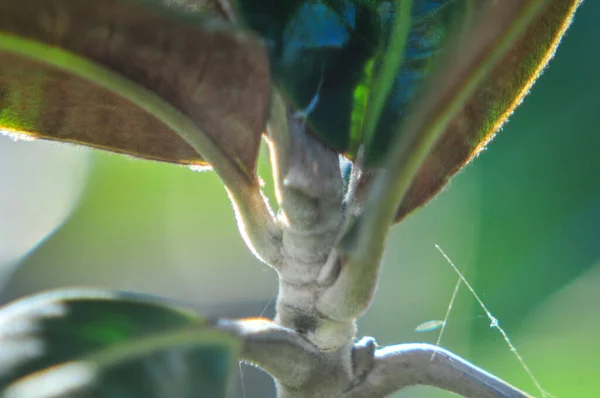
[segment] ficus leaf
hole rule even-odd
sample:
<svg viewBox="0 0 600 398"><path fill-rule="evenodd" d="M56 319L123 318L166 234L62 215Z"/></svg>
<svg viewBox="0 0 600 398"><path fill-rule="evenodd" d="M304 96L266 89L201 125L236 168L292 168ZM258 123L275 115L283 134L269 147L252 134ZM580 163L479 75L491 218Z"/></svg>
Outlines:
<svg viewBox="0 0 600 398"><path fill-rule="evenodd" d="M366 116L363 142L365 150L364 163L367 168L380 167L387 154L390 144L401 132L398 128L409 110L419 98L421 87L427 82L436 62L450 40L459 34L468 25L473 1L482 2L486 0L415 0L409 1L397 0L390 2L389 8L395 11L385 16L386 20L385 38L386 42L385 50L379 55L377 73L374 79L372 92L368 107L370 111ZM407 7L411 13L402 19L402 14Z"/></svg>
<svg viewBox="0 0 600 398"><path fill-rule="evenodd" d="M269 51L273 76L285 99L299 110L306 110L308 114L308 124L312 132L329 146L337 151L353 156L358 148L361 138L359 129L352 130L351 125L355 91L369 78L372 62L378 51L381 40L381 19L378 13L376 1L343 0L233 0L232 4L240 20L264 38ZM364 111L364 100L358 108L358 112ZM316 106L307 110L312 103Z"/></svg>
<svg viewBox="0 0 600 398"><path fill-rule="evenodd" d="M443 189L450 179L454 175L482 151L514 110L521 102L554 54L581 0L551 0L545 8L518 38L513 46L466 101L465 105L451 121L420 169L397 211L396 221L400 221L410 212L426 203Z"/></svg>
<svg viewBox="0 0 600 398"><path fill-rule="evenodd" d="M225 397L229 372L236 358L240 343L234 335L212 329L206 320L185 309L176 308L142 295L85 289L53 291L20 300L0 309L0 394L4 397L34 398L66 396L107 397Z"/></svg>
<svg viewBox="0 0 600 398"><path fill-rule="evenodd" d="M354 159L360 146L365 144L367 165L379 164L407 107L428 75L437 54L441 51L452 32L464 25L472 1L390 0L237 0L233 2L241 20L264 37L268 45L274 78L286 99L298 109L306 111L311 132L332 148Z"/></svg>
<svg viewBox="0 0 600 398"><path fill-rule="evenodd" d="M151 0L5 0L0 3L0 130L25 134L46 139L71 142L166 162L205 165L205 161L188 143L190 136L196 134L213 143L248 175L254 171L260 139L265 124L270 88L267 54L258 40L226 22L222 11L215 0L181 1Z"/></svg>

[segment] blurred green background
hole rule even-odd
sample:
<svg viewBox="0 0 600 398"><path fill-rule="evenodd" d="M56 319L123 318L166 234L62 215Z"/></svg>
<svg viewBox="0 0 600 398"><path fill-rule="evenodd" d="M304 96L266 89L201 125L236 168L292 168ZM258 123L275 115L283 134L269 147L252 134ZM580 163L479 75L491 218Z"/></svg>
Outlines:
<svg viewBox="0 0 600 398"><path fill-rule="evenodd" d="M600 115L600 1L584 2L554 61L527 98L485 153L460 174L438 198L395 228L389 240L377 295L368 313L359 322L359 334L375 336L380 345L416 341L436 342L437 333L415 333L414 328L424 321L443 318L458 277L433 245L439 244L459 266L505 330L545 390L559 398L600 397L600 344L596 339L600 325ZM275 273L252 257L239 236L227 195L214 174L193 172L185 168L139 160L61 144L42 142L14 142L0 135L0 264L3 302L44 289L77 285L103 286L156 294L196 305L206 315L231 317L272 316L276 289ZM455 304L441 345L539 397L540 393L464 286ZM238 382L232 397L273 397L272 381L255 369L242 366L243 386ZM400 397L446 397L450 395L427 388L415 388L396 395ZM260 167L268 192L272 189L265 155Z"/></svg>

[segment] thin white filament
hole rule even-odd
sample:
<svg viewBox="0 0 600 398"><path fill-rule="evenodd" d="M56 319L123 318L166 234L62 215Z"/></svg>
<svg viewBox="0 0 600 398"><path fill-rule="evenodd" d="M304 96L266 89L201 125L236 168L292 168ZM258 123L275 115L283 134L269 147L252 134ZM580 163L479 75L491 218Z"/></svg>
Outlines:
<svg viewBox="0 0 600 398"><path fill-rule="evenodd" d="M243 373L242 362L244 361L238 361L238 363L240 374L240 383L242 391L243 398L246 398L245 385L244 377Z"/></svg>
<svg viewBox="0 0 600 398"><path fill-rule="evenodd" d="M498 330L502 336L511 351L513 352L523 368L533 383L540 392L544 398L552 396L544 390L531 371L509 338L507 334L500 326L498 319L494 317L484 304L475 291L446 253L436 244L435 247L442 255L458 275L459 277L465 284L486 314L490 321L490 328L494 328Z"/></svg>
<svg viewBox="0 0 600 398"><path fill-rule="evenodd" d="M436 349L432 355L431 360L434 360L437 353L437 349L438 349L441 342L442 336L444 332L450 313L460 287L462 280L459 276L456 284L449 304L440 330L436 344Z"/></svg>
<svg viewBox="0 0 600 398"><path fill-rule="evenodd" d="M276 290L265 305L263 309L258 317L260 318L263 317L264 314L268 308L275 299L277 295L278 292Z"/></svg>

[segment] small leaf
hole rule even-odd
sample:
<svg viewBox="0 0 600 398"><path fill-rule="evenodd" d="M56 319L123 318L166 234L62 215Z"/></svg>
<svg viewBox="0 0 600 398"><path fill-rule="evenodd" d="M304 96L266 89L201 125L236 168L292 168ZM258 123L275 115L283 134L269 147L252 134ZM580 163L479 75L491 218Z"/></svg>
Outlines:
<svg viewBox="0 0 600 398"><path fill-rule="evenodd" d="M423 205L440 192L450 179L454 175L482 151L514 110L519 105L549 61L553 56L581 0L550 0L544 10L526 29L506 56L497 64L484 82L478 87L462 109L452 120L419 171L396 214L396 221L400 221L412 211Z"/></svg>
<svg viewBox="0 0 600 398"><path fill-rule="evenodd" d="M63 290L44 293L17 301L0 310L0 391L3 397L32 397L79 396L83 394L88 397L224 397L231 365L235 362L239 344L235 336L211 328L207 321L190 311L169 306L149 297L131 294L90 290Z"/></svg>
<svg viewBox="0 0 600 398"><path fill-rule="evenodd" d="M185 139L192 134L203 134L249 175L254 171L261 135L265 125L270 89L267 55L260 42L225 21L221 9L215 1L108 0L100 2L89 0L8 0L0 2L0 130L23 133L42 138L75 143L151 159L184 164L207 164Z"/></svg>

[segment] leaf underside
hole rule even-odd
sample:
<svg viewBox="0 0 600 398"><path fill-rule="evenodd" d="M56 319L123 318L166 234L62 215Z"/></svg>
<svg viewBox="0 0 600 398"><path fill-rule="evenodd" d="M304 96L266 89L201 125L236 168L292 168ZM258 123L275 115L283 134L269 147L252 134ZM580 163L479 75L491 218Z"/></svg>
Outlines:
<svg viewBox="0 0 600 398"><path fill-rule="evenodd" d="M7 0L0 3L0 129L46 139L71 142L166 162L206 165L205 161L180 135L187 118L248 174L254 171L269 102L270 82L267 54L259 40L229 25L216 1L108 0L101 2L89 0Z"/></svg>
<svg viewBox="0 0 600 398"><path fill-rule="evenodd" d="M208 329L207 321L190 312L172 307L141 295L89 290L65 290L44 293L18 301L3 308L0 312L0 391L3 397L74 396L99 397L224 397L227 387L228 376L236 357L239 344L235 336ZM193 343L176 337L169 339L185 328L193 328L196 337Z"/></svg>
<svg viewBox="0 0 600 398"><path fill-rule="evenodd" d="M490 74L469 99L464 107L450 123L419 171L396 214L396 222L400 220L417 208L423 205L438 194L455 174L479 154L492 139L515 109L521 102L554 54L581 0L551 0L542 12L529 26L516 42L514 46L495 67Z"/></svg>

